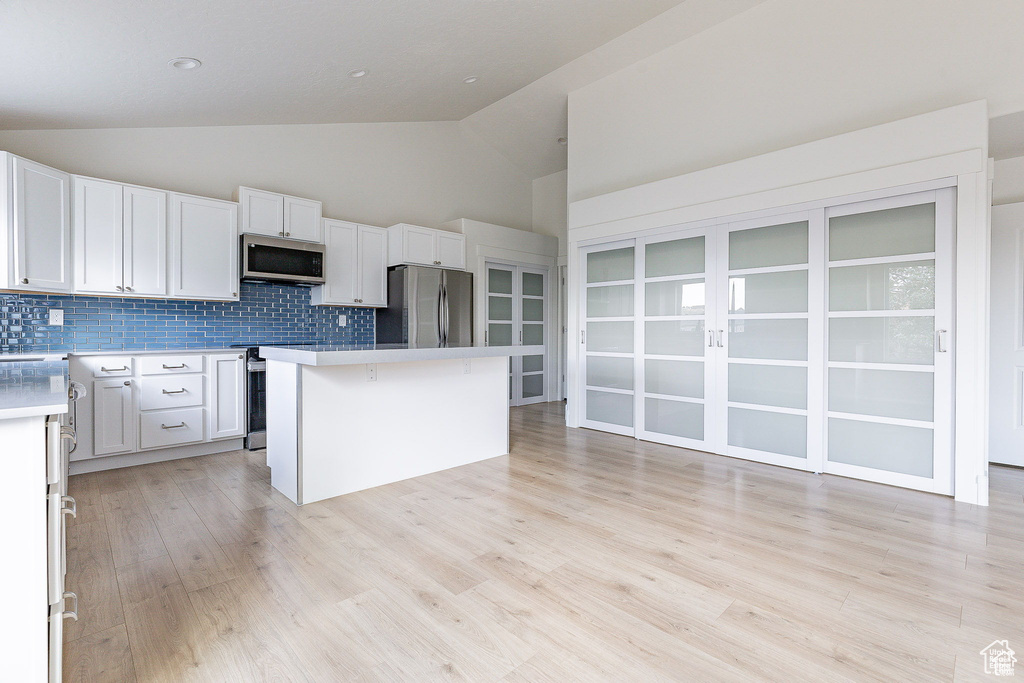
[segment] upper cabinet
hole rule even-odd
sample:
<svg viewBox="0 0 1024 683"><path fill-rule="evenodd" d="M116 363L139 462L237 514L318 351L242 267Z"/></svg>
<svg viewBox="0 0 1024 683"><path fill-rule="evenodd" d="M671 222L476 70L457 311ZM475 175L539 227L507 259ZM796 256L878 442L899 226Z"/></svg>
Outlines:
<svg viewBox="0 0 1024 683"><path fill-rule="evenodd" d="M0 257L0 288L38 291L70 292L72 288L71 266L70 193L70 175L34 162L4 153L2 157L2 191L0 195L0 215L2 222L4 256Z"/></svg>
<svg viewBox="0 0 1024 683"><path fill-rule="evenodd" d="M238 205L233 202L176 194L170 194L170 295L177 298L216 300L237 300L239 295L237 219Z"/></svg>
<svg viewBox="0 0 1024 683"><path fill-rule="evenodd" d="M73 185L74 292L99 294L119 294L131 296L167 296L166 260L167 242L167 192L75 176Z"/></svg>
<svg viewBox="0 0 1024 683"><path fill-rule="evenodd" d="M389 249L388 266L405 264L433 266L454 269L466 269L465 236L457 233L407 224L399 224L389 227Z"/></svg>
<svg viewBox="0 0 1024 683"><path fill-rule="evenodd" d="M322 216L322 205L320 201L306 199L244 187L238 189L238 198L241 209L240 233L256 234L314 242L323 243L323 236L321 228Z"/></svg>
<svg viewBox="0 0 1024 683"><path fill-rule="evenodd" d="M386 282L388 233L385 229L326 218L323 222L326 249L326 284L312 289L311 302L315 305L348 305L372 307L387 306Z"/></svg>

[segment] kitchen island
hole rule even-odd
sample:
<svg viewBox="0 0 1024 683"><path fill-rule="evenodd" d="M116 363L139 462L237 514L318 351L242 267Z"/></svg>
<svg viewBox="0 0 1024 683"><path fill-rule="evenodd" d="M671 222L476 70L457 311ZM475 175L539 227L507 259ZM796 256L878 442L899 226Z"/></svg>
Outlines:
<svg viewBox="0 0 1024 683"><path fill-rule="evenodd" d="M484 346L416 348L398 344L372 345L260 347L260 355L267 360L267 459L273 486L299 505L508 454L509 357L545 353L542 346Z"/></svg>

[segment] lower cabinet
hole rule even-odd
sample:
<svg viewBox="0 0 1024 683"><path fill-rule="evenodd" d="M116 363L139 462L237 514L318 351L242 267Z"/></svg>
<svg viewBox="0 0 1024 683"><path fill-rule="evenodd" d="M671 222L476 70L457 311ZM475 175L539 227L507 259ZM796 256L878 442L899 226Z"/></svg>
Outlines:
<svg viewBox="0 0 1024 683"><path fill-rule="evenodd" d="M241 437L245 432L245 355L235 352L213 353L178 353L116 356L72 356L71 377L91 387L91 398L80 409L81 436L75 454L75 460L153 450Z"/></svg>

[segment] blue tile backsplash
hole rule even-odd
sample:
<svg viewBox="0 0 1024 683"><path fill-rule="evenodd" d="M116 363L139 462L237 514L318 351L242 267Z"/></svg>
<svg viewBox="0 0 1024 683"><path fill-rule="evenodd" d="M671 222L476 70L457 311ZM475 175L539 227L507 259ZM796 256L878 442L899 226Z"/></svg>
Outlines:
<svg viewBox="0 0 1024 683"><path fill-rule="evenodd" d="M76 295L0 294L0 353L25 353L104 350L224 347L232 344L295 341L310 341L326 344L368 343L374 342L374 308L332 307L311 306L309 288L257 283L242 283L239 302L219 302L103 297ZM48 311L52 308L64 309L66 323L62 326L48 326ZM344 328L337 324L340 313L348 317Z"/></svg>

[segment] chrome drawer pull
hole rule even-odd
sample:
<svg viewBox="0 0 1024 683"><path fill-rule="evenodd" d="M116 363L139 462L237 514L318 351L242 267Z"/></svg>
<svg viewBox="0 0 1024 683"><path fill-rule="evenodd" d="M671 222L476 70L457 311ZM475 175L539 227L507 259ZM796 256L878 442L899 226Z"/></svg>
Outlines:
<svg viewBox="0 0 1024 683"><path fill-rule="evenodd" d="M62 514L70 514L73 518L77 518L77 502L72 496L61 496L61 501L65 504L60 510Z"/></svg>
<svg viewBox="0 0 1024 683"><path fill-rule="evenodd" d="M77 595L73 592L68 591L64 593L62 597L65 601L71 598L74 602L74 610L63 610L62 613L63 618L70 618L77 622L78 618L78 600Z"/></svg>
<svg viewBox="0 0 1024 683"><path fill-rule="evenodd" d="M162 364L162 368L165 369L183 369L187 367L187 365L183 363L179 365L171 365L171 366L164 364Z"/></svg>
<svg viewBox="0 0 1024 683"><path fill-rule="evenodd" d="M181 424L173 425L169 425L161 424L161 428L166 430L167 429L172 429L185 427L187 425L183 422L179 423Z"/></svg>
<svg viewBox="0 0 1024 683"><path fill-rule="evenodd" d="M182 389L171 391L164 389L162 391L163 394L177 394L186 393L187 389L183 388Z"/></svg>
<svg viewBox="0 0 1024 683"><path fill-rule="evenodd" d="M126 366L118 368L107 368L101 366L101 372L113 372L128 371L129 367Z"/></svg>

